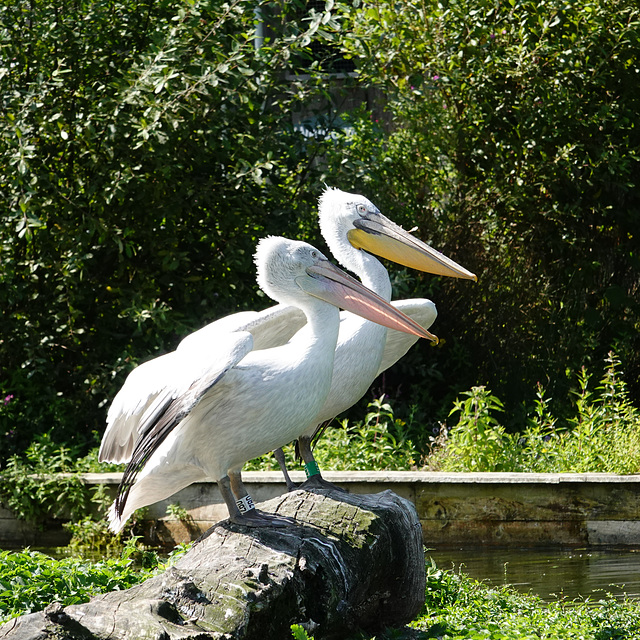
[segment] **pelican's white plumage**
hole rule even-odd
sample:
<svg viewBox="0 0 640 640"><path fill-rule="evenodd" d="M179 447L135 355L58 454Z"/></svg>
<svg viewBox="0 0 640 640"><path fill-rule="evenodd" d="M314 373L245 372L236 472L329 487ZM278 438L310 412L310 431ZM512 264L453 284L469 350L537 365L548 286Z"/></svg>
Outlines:
<svg viewBox="0 0 640 640"><path fill-rule="evenodd" d="M279 304L259 312L241 312L222 318L187 336L174 352L141 365L130 374L108 412L106 429L98 456L104 461L125 462L130 460L134 446L152 412L152 407L171 395L178 397L197 375L195 364L187 364L206 354L218 359L213 350L235 333L252 335L254 351L273 348L286 343L306 322L305 314L293 305ZM387 272L373 253L407 266L448 276L475 279L473 274L412 236L383 216L369 200L362 196L329 188L320 196L319 219L322 232L331 250L342 265L356 273L366 285L388 301L392 294ZM418 338L376 325L344 311L340 315L340 330L336 350L331 388L322 408L308 424L299 424L304 462L314 460L307 442L317 425L349 408L363 396L377 375L402 357ZM435 305L427 299L393 301L394 306L403 310L425 328L429 328L437 316ZM174 372L185 370L184 380Z"/></svg>
<svg viewBox="0 0 640 640"><path fill-rule="evenodd" d="M388 219L364 196L346 193L336 189L327 189L320 198L319 220L322 233L332 253L342 266L355 273L366 286L386 300L391 299L391 284L387 271L372 252L413 268L448 276L475 279L475 275L414 237ZM298 440L301 457L312 474L304 485L317 487L325 484L315 465L310 443L319 425L348 409L362 397L379 374L400 359L417 340L343 311L334 361L334 367L330 391L320 412L301 432ZM437 313L434 303L426 299L393 301L393 306L401 310L427 330L435 320ZM293 487L284 466L284 458L281 452L276 452L276 456L285 475L289 489Z"/></svg>
<svg viewBox="0 0 640 640"><path fill-rule="evenodd" d="M150 360L140 365L131 372L110 406L107 416L107 427L100 446L99 460L117 463L129 462L135 442L140 435L142 418L154 402L170 394L178 398L198 375L197 366L206 367L208 363L203 358L206 354L215 362L224 360L224 351L235 343L236 337L232 334L251 335L253 341L252 350L260 350L283 345L300 329L307 323L303 310L289 305L280 304L259 312L241 312L224 317L185 337L175 351ZM223 353L216 353L219 348Z"/></svg>
<svg viewBox="0 0 640 640"><path fill-rule="evenodd" d="M335 350L340 322L337 304L379 322L426 337L433 337L360 284L332 265L311 245L282 238L269 238L260 242L256 255L259 284L266 293L284 305L293 305L304 314L305 324L287 343L271 348L254 349L256 340L250 331L228 329L213 340L186 339L175 352L159 358L133 371L115 400L100 452L101 459L130 458L110 518L112 530L118 531L135 509L168 497L189 484L208 478L216 479L233 520L246 522L235 503L228 475L239 473L245 461L287 444L298 436L301 424L308 424L319 411L330 388Z"/></svg>

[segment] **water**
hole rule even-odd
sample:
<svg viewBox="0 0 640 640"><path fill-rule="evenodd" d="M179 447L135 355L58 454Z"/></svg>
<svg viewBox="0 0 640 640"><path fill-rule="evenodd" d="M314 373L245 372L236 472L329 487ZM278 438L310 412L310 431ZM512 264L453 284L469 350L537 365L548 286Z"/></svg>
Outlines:
<svg viewBox="0 0 640 640"><path fill-rule="evenodd" d="M490 586L513 585L519 592L536 594L548 602L561 598L569 600L580 599L598 600L610 594L618 599L627 598L640 601L640 550L618 550L612 549L598 550L574 549L570 550L520 549L475 549L428 550L427 557L432 557L440 568L460 571Z"/></svg>

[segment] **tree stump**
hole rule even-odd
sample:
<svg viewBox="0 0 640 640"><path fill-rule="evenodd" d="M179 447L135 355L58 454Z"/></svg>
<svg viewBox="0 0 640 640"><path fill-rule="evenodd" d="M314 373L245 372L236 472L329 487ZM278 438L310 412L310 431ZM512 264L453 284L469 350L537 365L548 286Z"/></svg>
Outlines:
<svg viewBox="0 0 640 640"><path fill-rule="evenodd" d="M95 640L241 639L246 640L285 639L291 637L290 625L300 623L317 639L340 638L359 628L374 633L386 627L401 626L414 618L424 602L425 566L420 523L412 504L389 491L371 495L355 495L334 491L294 492L260 505L263 510L295 518L297 525L283 528L246 528L224 521L209 529L190 551L164 573L130 589L94 597L88 603L64 607L54 603L44 611L17 618L0 627L0 640Z"/></svg>

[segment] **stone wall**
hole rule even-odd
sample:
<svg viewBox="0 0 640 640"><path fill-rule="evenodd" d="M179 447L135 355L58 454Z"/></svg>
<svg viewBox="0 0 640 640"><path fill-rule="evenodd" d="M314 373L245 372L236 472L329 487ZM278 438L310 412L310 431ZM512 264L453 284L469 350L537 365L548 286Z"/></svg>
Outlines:
<svg viewBox="0 0 640 640"><path fill-rule="evenodd" d="M352 493L371 494L389 489L414 503L422 525L424 542L428 547L463 546L545 547L552 546L640 546L640 475L585 474L470 473L389 472L324 472L323 477ZM197 483L162 502L149 506L148 543L168 545L194 538L228 515L215 483ZM67 535L58 521L41 532L17 521L8 512L0 507L0 548L64 545ZM256 504L285 493L285 487L280 472L245 472L242 477ZM106 484L114 496L121 474L85 474L85 481L91 484ZM168 504L177 504L188 510L190 518L186 523L166 515ZM301 482L305 475L293 472L294 481Z"/></svg>

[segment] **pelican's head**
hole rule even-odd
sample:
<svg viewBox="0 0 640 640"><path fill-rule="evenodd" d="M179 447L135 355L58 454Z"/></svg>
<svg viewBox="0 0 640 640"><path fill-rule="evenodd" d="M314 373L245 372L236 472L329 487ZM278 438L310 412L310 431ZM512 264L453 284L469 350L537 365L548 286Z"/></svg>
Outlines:
<svg viewBox="0 0 640 640"><path fill-rule="evenodd" d="M280 237L268 237L259 241L255 255L258 283L265 293L277 301L304 309L308 308L311 300L321 300L335 306L349 311L386 327L420 336L437 342L437 337L432 334L352 277L328 261L322 253L309 244Z"/></svg>
<svg viewBox="0 0 640 640"><path fill-rule="evenodd" d="M423 242L383 215L375 205L362 195L347 193L328 186L319 199L319 221L322 233L334 253L344 264L344 251L351 247L371 253L408 267L439 275L477 280L476 276L449 258Z"/></svg>
<svg viewBox="0 0 640 640"><path fill-rule="evenodd" d="M254 258L257 270L257 281L261 289L274 300L289 304L296 304L290 297L299 298L299 288L296 284L296 279L307 275L307 268L322 262L328 262L327 258L319 251L307 243L288 239L283 237L270 236L259 241Z"/></svg>

